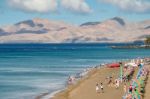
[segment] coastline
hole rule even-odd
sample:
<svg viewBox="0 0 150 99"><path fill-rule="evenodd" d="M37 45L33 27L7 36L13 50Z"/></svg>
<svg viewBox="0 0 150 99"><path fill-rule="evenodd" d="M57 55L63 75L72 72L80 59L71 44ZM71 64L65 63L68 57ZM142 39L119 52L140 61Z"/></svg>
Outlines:
<svg viewBox="0 0 150 99"><path fill-rule="evenodd" d="M62 94L66 94L69 89L70 91L76 88L77 87L87 79L91 76L95 74L95 72L99 70L100 69L101 71L102 68L106 68L106 64L110 64L111 62L107 63L103 63L99 65L88 68L87 67L88 73L84 75L84 77L78 79L77 84L73 85L75 84L71 85L67 85L65 88L58 90L55 91L51 93L46 92L48 93L43 93L40 95L34 98L37 99L56 99L54 98ZM79 74L86 72L84 71ZM47 97L49 98L44 98Z"/></svg>
<svg viewBox="0 0 150 99"><path fill-rule="evenodd" d="M34 99L83 99L81 98L92 99L90 98L98 99L99 96L100 97L106 99L111 99L108 97L116 97L115 95L117 95L117 97L116 99L121 99L124 94L123 90L123 86L122 84L118 90L117 90L113 87L109 88L105 83L105 85L106 88L105 88L108 93L110 93L109 90L113 90L114 93L108 95L108 94L99 95L98 97L96 95L94 91L96 91L93 88L95 88L95 84L98 82L104 81L103 82L104 84L105 82L106 75L112 74L115 77L117 77L119 73L119 68L111 69L113 68L108 68L107 69L106 64L102 66L100 65L101 66L96 66L90 69L89 70L87 74L85 75L83 76L85 77L78 79L80 80L77 80L76 84L69 85L64 89L54 92L50 94L46 93L39 96ZM88 93L86 89L85 91L84 88L90 89L89 92L92 89L93 89L90 93L90 95L86 95L86 96L83 94ZM90 87L88 88L87 84L88 85L89 83ZM134 78L135 76L137 74L134 74ZM82 92L82 96L81 94ZM137 70L136 71L137 73ZM92 84L92 87L91 86ZM93 97L90 97L91 96ZM47 98L44 98L45 97ZM121 98L118 98L119 97Z"/></svg>
<svg viewBox="0 0 150 99"><path fill-rule="evenodd" d="M98 99L100 97L104 99L111 99L107 97L112 97L111 95L109 96L104 93L105 95L103 98L101 93L99 94L96 94L95 89L96 82L97 83L104 82L102 83L106 84L105 80L106 76L102 76L106 74L108 76L110 74L114 76L115 77L119 76L117 75L118 73L117 71L120 69L118 68L112 70L111 68L102 67L104 68L96 69L95 72L91 73L87 79L81 80L81 82L80 82L76 85L71 88L68 88L68 89L57 94L52 98L48 98L51 99L86 99L84 98L89 99ZM104 89L104 91L107 92L111 93L109 92L111 91L108 91L113 89L112 87L106 88L107 87L105 84ZM124 91L120 89L120 90L115 90L114 92L116 93L121 90L120 97L121 95L122 97L123 92ZM91 94L86 94L86 93L90 93ZM98 95L98 97L96 96ZM106 72L107 71L109 72Z"/></svg>
<svg viewBox="0 0 150 99"><path fill-rule="evenodd" d="M35 99L45 99L52 98L57 94L67 89L66 88L62 89L55 91L51 93L46 92L48 93L44 93L36 97Z"/></svg>
<svg viewBox="0 0 150 99"><path fill-rule="evenodd" d="M76 84L68 85L61 89L55 91L51 93L47 92L43 93L40 95L34 98L37 99L44 99L46 98L44 97L49 97L45 99L53 99L57 94L65 93L67 89L68 90L69 89L70 90L75 88L81 83L85 80L89 78L88 77L93 75L95 71L99 68L103 68L106 66L104 64L100 64L100 66L94 66L86 69L89 71L85 74L84 75L82 78L78 78L76 82ZM84 70L83 72L79 73L81 74L85 72Z"/></svg>

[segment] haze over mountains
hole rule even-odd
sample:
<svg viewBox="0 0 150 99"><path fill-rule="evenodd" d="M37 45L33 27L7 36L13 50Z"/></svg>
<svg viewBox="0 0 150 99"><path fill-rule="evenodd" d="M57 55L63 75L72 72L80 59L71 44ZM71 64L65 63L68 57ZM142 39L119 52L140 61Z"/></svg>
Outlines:
<svg viewBox="0 0 150 99"><path fill-rule="evenodd" d="M150 35L150 20L146 20L141 22L130 22L126 21L123 19L118 17L114 17L114 18L106 20L102 22L90 22L84 23L79 26L74 25L59 21L53 21L45 19L36 18L31 20L27 20L17 23L13 25L1 27L0 30L0 43L105 43L103 42L112 43L121 43L132 42L142 40L146 39L145 38L145 37Z"/></svg>

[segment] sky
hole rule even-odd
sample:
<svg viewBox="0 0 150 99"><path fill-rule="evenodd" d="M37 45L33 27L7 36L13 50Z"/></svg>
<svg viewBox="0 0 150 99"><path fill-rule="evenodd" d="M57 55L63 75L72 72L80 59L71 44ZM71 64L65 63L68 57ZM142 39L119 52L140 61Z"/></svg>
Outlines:
<svg viewBox="0 0 150 99"><path fill-rule="evenodd" d="M81 24L85 22L98 21L103 21L117 16L129 21L141 21L145 20L150 19L150 0L0 0L0 26L12 24L16 23L20 21L36 18L45 18L51 20L59 20L67 22L73 24Z"/></svg>

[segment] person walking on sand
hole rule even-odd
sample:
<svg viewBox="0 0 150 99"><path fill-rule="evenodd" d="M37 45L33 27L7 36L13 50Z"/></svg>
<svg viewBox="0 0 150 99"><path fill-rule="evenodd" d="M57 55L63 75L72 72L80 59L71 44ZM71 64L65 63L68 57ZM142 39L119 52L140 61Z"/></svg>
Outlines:
<svg viewBox="0 0 150 99"><path fill-rule="evenodd" d="M112 86L112 78L111 75L108 79L108 86Z"/></svg>
<svg viewBox="0 0 150 99"><path fill-rule="evenodd" d="M131 84L129 87L129 93L133 93L132 92L133 89Z"/></svg>
<svg viewBox="0 0 150 99"><path fill-rule="evenodd" d="M104 93L103 83L101 83L100 86L101 92Z"/></svg>
<svg viewBox="0 0 150 99"><path fill-rule="evenodd" d="M115 82L116 84L116 89L120 88L119 87L119 83L120 83L118 79L117 78Z"/></svg>
<svg viewBox="0 0 150 99"><path fill-rule="evenodd" d="M124 93L128 92L127 91L127 87L125 83L124 85Z"/></svg>
<svg viewBox="0 0 150 99"><path fill-rule="evenodd" d="M96 87L96 93L99 93L99 84L97 82Z"/></svg>

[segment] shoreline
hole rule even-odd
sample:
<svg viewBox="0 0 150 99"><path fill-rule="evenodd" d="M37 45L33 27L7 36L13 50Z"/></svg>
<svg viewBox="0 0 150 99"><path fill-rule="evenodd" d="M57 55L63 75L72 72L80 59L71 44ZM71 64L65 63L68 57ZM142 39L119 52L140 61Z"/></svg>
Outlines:
<svg viewBox="0 0 150 99"><path fill-rule="evenodd" d="M93 73L88 74L88 78L86 79L84 79L77 83L79 84L75 85L71 85L73 86L67 88L67 90L66 90L54 95L54 97L50 98L47 99L85 99L85 98L86 97L86 98L87 99L92 99L92 97L89 97L92 95L87 96L87 97L85 96L82 97L82 96L83 95L85 95L85 92L86 94L88 90L81 88L83 86L84 88L84 85L88 85L90 84L84 84L87 83L85 82L90 83L90 79L93 78L95 80L95 79L96 77L96 81L92 82L93 88L96 88L95 87L96 82L99 82L98 79L99 81L99 77L101 77L104 79L102 80L103 82L105 77L102 75L101 75L98 77L95 76L99 75L100 71L107 71L108 68L104 67L102 68L97 69L94 71L91 72ZM70 93L74 95L73 97L74 97L76 98L71 98L72 96L70 96ZM82 92L80 93L81 92L77 92L77 90L82 90L83 92L82 94ZM115 69L112 74L116 72L116 69ZM95 90L93 89L93 91L95 94ZM97 99L95 96L93 99ZM79 94L81 95L81 96L76 96L78 95L76 94L80 95ZM92 88L86 88L88 89L92 89ZM112 70L110 69L109 69L110 71ZM85 86L87 87L89 86Z"/></svg>
<svg viewBox="0 0 150 99"><path fill-rule="evenodd" d="M92 68L88 69L88 73L87 73L82 77L84 78L79 78L76 82L76 83L71 85L67 85L64 89L58 90L54 92L50 93L52 94L48 93L45 93L35 98L36 99L67 99L63 97L69 97L69 94L75 90L87 80L94 75L95 75L99 72L97 71L100 71L107 68L107 65L105 64L101 64L98 66L93 66ZM126 60L126 61L125 60L122 62L126 62L129 61L130 60L130 61L134 59L127 59ZM70 98L73 99L75 98ZM110 64L109 62L108 64ZM97 99L96 97L95 99Z"/></svg>
<svg viewBox="0 0 150 99"><path fill-rule="evenodd" d="M57 94L67 89L64 89L66 88L55 91L51 93L46 92L48 93L44 93L36 97L35 99L45 99L52 98Z"/></svg>
<svg viewBox="0 0 150 99"><path fill-rule="evenodd" d="M68 89L72 87L78 86L76 85L70 85L66 84L68 85L63 87L65 88L60 89L50 93L48 92L43 93L40 95L35 97L35 99L45 99L45 97L50 96L49 99L54 99L52 98L56 96L54 95L56 95L63 92ZM85 75L84 73L84 77L80 78L77 79L76 84L78 84L78 83L83 81L84 80L88 78L85 78L89 76L93 74L90 74L90 72L93 72L93 69L103 68L107 65L104 63L103 63L98 66L94 66L89 68L85 68L89 70L88 71ZM85 71L81 72L80 73L81 74L85 72ZM79 74L79 73L76 73L76 75ZM47 97L46 99L48 99ZM67 79L66 80L67 82Z"/></svg>
<svg viewBox="0 0 150 99"><path fill-rule="evenodd" d="M57 95L58 97L64 94L69 94L69 92L74 90L75 89L86 80L90 79L88 78L90 77L95 74L95 73L97 69L96 67L95 69L91 70L86 76L88 77L82 78L79 80L78 81L76 84L68 85L65 90L60 91L60 92L55 94L53 97L47 99L57 99ZM63 97L63 99L64 99L64 98Z"/></svg>

